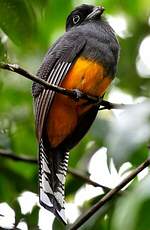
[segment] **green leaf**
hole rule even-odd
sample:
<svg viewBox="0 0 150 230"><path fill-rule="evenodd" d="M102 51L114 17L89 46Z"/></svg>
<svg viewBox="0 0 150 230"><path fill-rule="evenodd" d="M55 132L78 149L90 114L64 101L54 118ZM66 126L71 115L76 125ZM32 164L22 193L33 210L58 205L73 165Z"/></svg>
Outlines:
<svg viewBox="0 0 150 230"><path fill-rule="evenodd" d="M72 150L71 151L70 153L69 166L74 167L80 164L80 161L82 161L82 158L85 156L86 152L86 146L87 144L90 140L89 135L86 135L78 145Z"/></svg>
<svg viewBox="0 0 150 230"><path fill-rule="evenodd" d="M8 37L18 45L27 46L30 42L35 31L35 19L33 11L30 5L24 0L0 0L0 26L4 32L8 35Z"/></svg>
<svg viewBox="0 0 150 230"><path fill-rule="evenodd" d="M106 230L110 229L110 222L113 210L114 210L114 206L116 199L113 199L113 200L106 204L97 211L89 220L82 225L81 230L100 230L98 229ZM98 197L95 198L98 200ZM92 201L93 203L93 198Z"/></svg>
<svg viewBox="0 0 150 230"><path fill-rule="evenodd" d="M22 217L21 208L19 203L18 200L15 200L11 205L12 209L13 208L15 212L15 226L17 226L20 221Z"/></svg>
<svg viewBox="0 0 150 230"><path fill-rule="evenodd" d="M45 4L45 9L44 7L43 14L44 16L40 22L40 37L43 42L43 45L49 45L50 38L53 36L56 40L58 35L54 36L55 32L56 34L61 31L65 31L65 25L66 19L71 10L72 2L71 0L55 0L52 1L47 1L47 4Z"/></svg>
<svg viewBox="0 0 150 230"><path fill-rule="evenodd" d="M126 109L118 119L114 119L112 122L108 135L107 141L108 149L108 153L112 155L114 160L115 166L118 168L125 162L130 160L131 159L134 152L143 145L147 145L148 141L150 137L149 121L150 119L150 101L146 101L133 106L126 108Z"/></svg>
<svg viewBox="0 0 150 230"><path fill-rule="evenodd" d="M65 192L66 196L69 196L75 194L75 193L85 182L82 180L78 178L72 177L74 176L69 176L69 179L68 177L66 183L65 188Z"/></svg>
<svg viewBox="0 0 150 230"><path fill-rule="evenodd" d="M65 224L62 224L59 220L58 221L56 217L53 223L52 230L66 230L66 227L63 225Z"/></svg>
<svg viewBox="0 0 150 230"><path fill-rule="evenodd" d="M113 217L112 226L112 230L121 230L119 229L126 230L146 230L149 228L150 224L149 212L150 208L150 175L149 175L129 193L125 196L125 195L121 197L122 198L118 200Z"/></svg>
<svg viewBox="0 0 150 230"><path fill-rule="evenodd" d="M5 46L3 42L2 44L1 38L0 36L0 61L7 61L7 54L6 47Z"/></svg>
<svg viewBox="0 0 150 230"><path fill-rule="evenodd" d="M32 211L32 212L27 214L23 216L22 216L25 222L27 223L28 227L29 230L33 230L36 229L34 230L38 229L37 225L38 225L39 208L38 206L35 206Z"/></svg>
<svg viewBox="0 0 150 230"><path fill-rule="evenodd" d="M1 164L0 171L1 171L0 180L0 184L3 184L3 186L0 186L0 199L3 201L7 201L12 202L12 200L16 199L19 194L24 191L27 190L34 192L37 192L37 181L35 181L35 178L37 178L37 175L34 179L34 175L32 172L32 174L28 179L25 175L24 171L28 171L28 166L30 170L30 167L32 166L25 164L23 167L23 163L21 164L20 165L20 169L18 164L18 171L13 168L11 164L8 164L8 161L3 160ZM9 191L7 194L6 191Z"/></svg>
<svg viewBox="0 0 150 230"><path fill-rule="evenodd" d="M144 201L143 202L140 207L137 217L137 219L136 228L133 230L147 230L147 227L150 226L149 209L150 211L150 198L148 199L147 199Z"/></svg>
<svg viewBox="0 0 150 230"><path fill-rule="evenodd" d="M149 152L147 146L148 145L143 144L145 145L142 145L137 149L134 151L133 152L131 156L130 161L131 162L133 166L138 166L142 163L140 162L144 162L147 157L149 156Z"/></svg>

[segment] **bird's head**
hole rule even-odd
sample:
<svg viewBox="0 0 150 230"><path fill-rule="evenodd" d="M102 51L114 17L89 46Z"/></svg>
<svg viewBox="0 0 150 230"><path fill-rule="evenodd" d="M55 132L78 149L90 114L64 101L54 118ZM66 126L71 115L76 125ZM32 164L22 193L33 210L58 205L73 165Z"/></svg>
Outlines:
<svg viewBox="0 0 150 230"><path fill-rule="evenodd" d="M73 10L67 18L66 25L66 31L67 31L73 27L75 27L87 22L95 20L100 20L102 13L103 15L104 7L100 6L95 6L83 4L84 5L79 6Z"/></svg>

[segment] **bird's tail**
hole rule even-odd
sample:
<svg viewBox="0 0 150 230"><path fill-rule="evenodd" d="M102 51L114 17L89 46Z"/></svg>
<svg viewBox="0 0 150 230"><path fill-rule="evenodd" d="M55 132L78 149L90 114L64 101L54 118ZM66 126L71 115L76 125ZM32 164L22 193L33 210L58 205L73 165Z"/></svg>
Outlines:
<svg viewBox="0 0 150 230"><path fill-rule="evenodd" d="M68 224L67 223L65 215L65 203L64 198L65 180L68 163L69 153L59 152L60 151L54 152L53 153L50 149L48 153L47 154L47 150L44 146L42 139L39 146L39 188L40 204L48 210L50 210L57 218L61 219L64 223L64 224Z"/></svg>

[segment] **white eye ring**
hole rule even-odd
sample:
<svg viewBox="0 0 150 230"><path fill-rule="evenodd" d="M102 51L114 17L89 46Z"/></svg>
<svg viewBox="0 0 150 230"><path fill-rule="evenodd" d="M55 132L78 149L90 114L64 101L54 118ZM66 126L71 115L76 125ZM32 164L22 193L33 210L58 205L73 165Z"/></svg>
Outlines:
<svg viewBox="0 0 150 230"><path fill-rule="evenodd" d="M80 21L80 16L79 15L75 15L73 18L73 23L76 24Z"/></svg>

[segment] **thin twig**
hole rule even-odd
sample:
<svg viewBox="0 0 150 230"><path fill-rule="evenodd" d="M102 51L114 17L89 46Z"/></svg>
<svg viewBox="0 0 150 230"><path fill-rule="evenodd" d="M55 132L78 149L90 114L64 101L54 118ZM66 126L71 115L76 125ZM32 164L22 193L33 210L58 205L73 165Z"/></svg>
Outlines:
<svg viewBox="0 0 150 230"><path fill-rule="evenodd" d="M0 149L0 157L2 157L13 160L13 161L24 162L24 163L37 164L38 162L39 161L35 158L28 157L24 155L17 155L8 150ZM80 179L88 184L93 185L95 187L100 187L105 191L110 191L110 188L109 188L98 183L91 180L86 176L81 173L78 172L78 171L71 168L70 168L67 170L69 174Z"/></svg>
<svg viewBox="0 0 150 230"><path fill-rule="evenodd" d="M4 63L0 62L0 68L3 69L11 71L16 73L20 75L25 77L26 78L38 83L42 85L47 89L52 90L58 93L69 96L75 100L79 99L78 98L77 92L74 90L70 90L57 86L50 84L44 80L36 76L31 74L24 69L20 67L20 66L16 64L12 64ZM84 93L81 93L80 98L89 101L89 102L94 104L97 103L101 106L103 106L102 109L109 109L107 110L114 109L120 109L125 107L126 106L130 106L132 105L128 105L111 103L102 99L103 98L99 98L88 95Z"/></svg>
<svg viewBox="0 0 150 230"><path fill-rule="evenodd" d="M102 199L98 202L90 209L78 219L77 220L73 225L69 227L69 230L74 230L78 229L88 220L102 207L110 200L126 185L137 176L137 174L141 172L143 170L150 165L150 158L148 158L148 159L134 170L118 185L113 189L109 191L106 195L104 195Z"/></svg>
<svg viewBox="0 0 150 230"><path fill-rule="evenodd" d="M13 161L24 162L24 163L37 164L38 162L39 161L35 158L28 157L22 154L23 155L18 155L14 153L12 153L12 152L8 150L0 149L0 157L2 157L13 160Z"/></svg>
<svg viewBox="0 0 150 230"><path fill-rule="evenodd" d="M82 174L81 172L79 173L78 171L71 168L69 168L68 171L68 173L84 181L88 184L93 185L95 187L100 187L106 192L110 191L110 188L107 187L91 180L87 177Z"/></svg>

